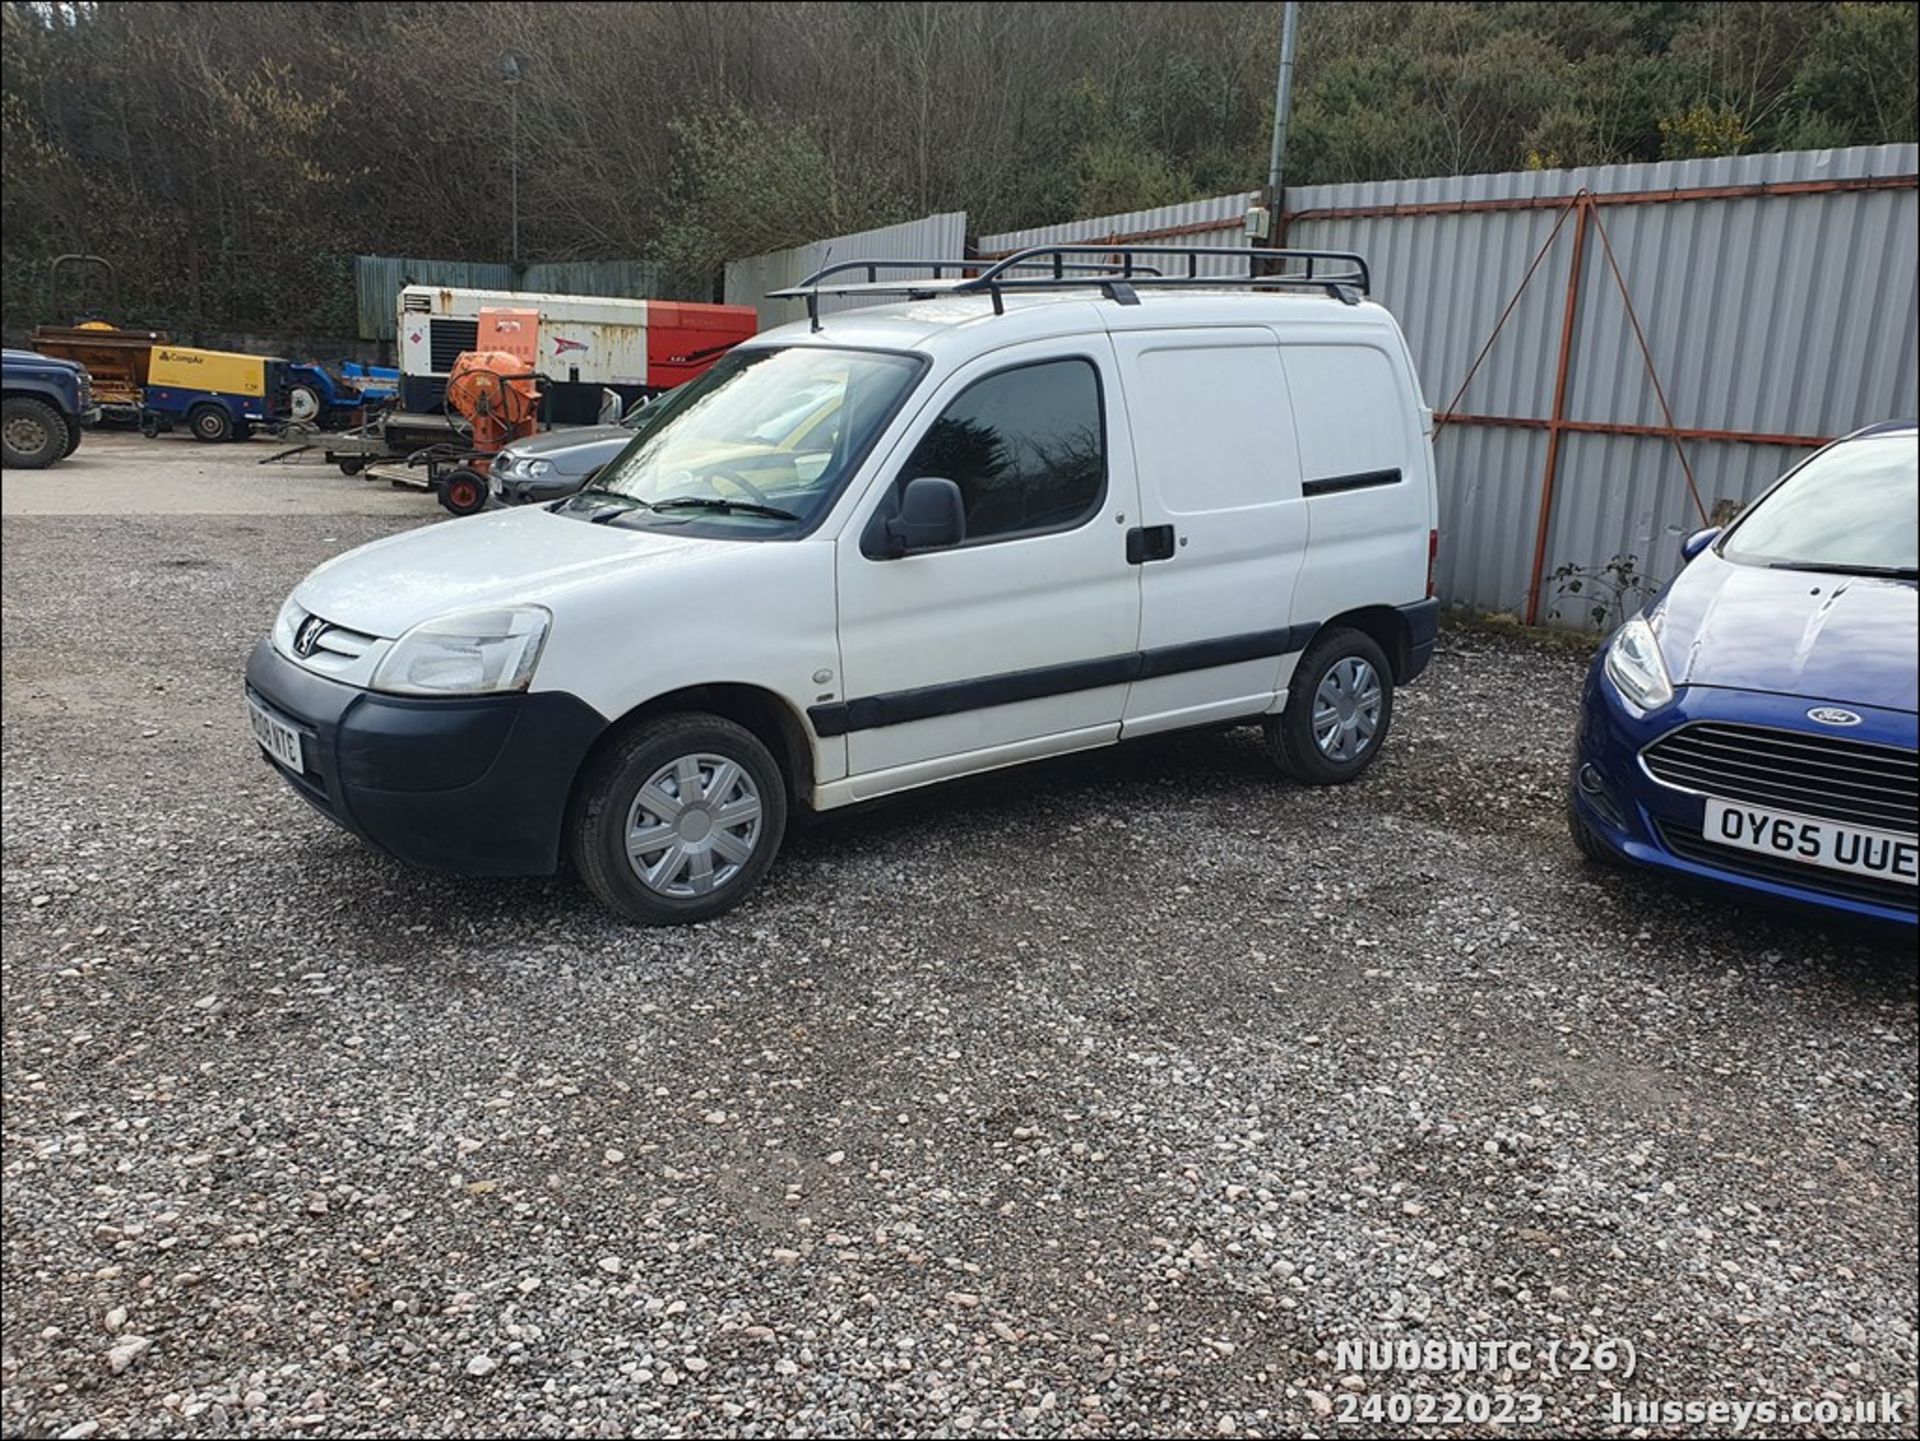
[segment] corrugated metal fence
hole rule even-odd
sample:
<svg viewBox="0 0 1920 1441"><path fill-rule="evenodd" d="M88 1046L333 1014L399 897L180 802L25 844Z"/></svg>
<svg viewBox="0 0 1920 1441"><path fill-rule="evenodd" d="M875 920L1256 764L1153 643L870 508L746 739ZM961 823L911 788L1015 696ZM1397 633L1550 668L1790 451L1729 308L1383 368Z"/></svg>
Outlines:
<svg viewBox="0 0 1920 1441"><path fill-rule="evenodd" d="M756 306L762 329L804 317L804 307L797 301L767 300L767 292L792 285L814 271L836 261L855 259L909 259L919 257L961 257L966 243L966 213L952 212L873 230L838 237L728 263L725 270L724 295L726 303ZM832 297L821 300L821 313L831 313L890 299L869 302L851 297ZM893 274L904 278L916 273L902 270Z"/></svg>
<svg viewBox="0 0 1920 1441"><path fill-rule="evenodd" d="M1289 189L1279 242L1302 248L1357 250L1371 262L1376 296L1395 312L1410 341L1429 403L1442 413L1436 440L1444 535L1438 587L1450 603L1552 619L1559 566L1593 570L1622 555L1653 582L1677 570L1679 542L1701 519L1747 502L1812 445L1873 421L1920 412L1915 345L1920 344L1920 148L1909 144L1649 164ZM1085 241L1243 245L1243 216L1255 192L982 237L963 252L964 217L944 216L728 266L728 299L750 304L831 256L1003 254L1026 245ZM761 309L763 325L791 318L782 301ZM1680 437L1678 452L1652 376L1656 373ZM1510 302L1513 309L1476 372L1472 369ZM1621 289L1631 296L1651 371Z"/></svg>
<svg viewBox="0 0 1920 1441"><path fill-rule="evenodd" d="M670 296L664 271L659 266L639 261L571 261L530 263L518 270L506 262L472 262L363 255L355 258L357 328L362 339L388 341L395 338L397 295L406 284L430 284L456 288L637 298L708 298L704 296Z"/></svg>
<svg viewBox="0 0 1920 1441"><path fill-rule="evenodd" d="M1246 212L1259 198L1258 192L1246 192L1153 209L996 234L979 238L979 253L996 256L1036 245L1105 241L1145 244L1161 243L1210 247L1245 247L1244 223ZM1246 275L1246 263L1224 258L1202 260L1200 270L1207 275Z"/></svg>
<svg viewBox="0 0 1920 1441"><path fill-rule="evenodd" d="M1920 147L1896 145L1625 166L1294 189L1286 192L1286 244L1360 251L1371 261L1376 295L1396 314L1413 348L1430 404L1444 413L1436 443L1443 501L1442 595L1451 602L1550 618L1559 566L1592 569L1629 554L1642 574L1663 581L1679 567L1678 542L1710 515L1744 504L1821 439L1916 409L1920 249ZM1550 234L1553 243L1464 394L1469 370ZM1682 441L1678 454L1614 270L1616 264Z"/></svg>

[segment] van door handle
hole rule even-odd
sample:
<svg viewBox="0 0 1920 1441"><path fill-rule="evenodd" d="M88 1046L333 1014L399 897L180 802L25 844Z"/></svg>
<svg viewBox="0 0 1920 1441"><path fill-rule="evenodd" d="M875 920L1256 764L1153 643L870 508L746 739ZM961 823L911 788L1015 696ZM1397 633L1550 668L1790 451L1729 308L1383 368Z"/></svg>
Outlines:
<svg viewBox="0 0 1920 1441"><path fill-rule="evenodd" d="M1176 542L1174 528L1171 524L1146 527L1133 527L1126 534L1126 552L1128 563L1137 565L1152 561L1168 560L1174 556Z"/></svg>

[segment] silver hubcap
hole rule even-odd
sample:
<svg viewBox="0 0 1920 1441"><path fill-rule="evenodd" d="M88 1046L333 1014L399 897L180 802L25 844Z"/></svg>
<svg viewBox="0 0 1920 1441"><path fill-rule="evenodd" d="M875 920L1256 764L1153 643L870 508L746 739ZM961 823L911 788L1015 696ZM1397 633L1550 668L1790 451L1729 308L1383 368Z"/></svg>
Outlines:
<svg viewBox="0 0 1920 1441"><path fill-rule="evenodd" d="M681 898L707 894L731 881L753 854L762 830L762 803L752 778L738 763L721 756L703 753L681 757L658 769L640 789L629 811L625 845L630 863L642 883L659 894Z"/></svg>
<svg viewBox="0 0 1920 1441"><path fill-rule="evenodd" d="M1346 657L1335 663L1324 676L1314 695L1312 726L1317 746L1327 758L1341 762L1357 759L1372 745L1378 727L1383 703L1383 688L1371 664L1357 657Z"/></svg>

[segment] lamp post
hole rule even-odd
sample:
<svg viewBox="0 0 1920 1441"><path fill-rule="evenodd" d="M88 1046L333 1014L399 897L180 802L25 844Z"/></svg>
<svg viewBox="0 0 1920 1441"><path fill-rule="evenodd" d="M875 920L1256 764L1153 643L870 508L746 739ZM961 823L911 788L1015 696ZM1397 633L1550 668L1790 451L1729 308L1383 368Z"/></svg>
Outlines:
<svg viewBox="0 0 1920 1441"><path fill-rule="evenodd" d="M1269 203L1277 217L1281 203L1283 158L1289 125L1298 21L1298 0L1287 0L1284 9L1280 60L1276 89L1275 112L1270 157L1268 183Z"/></svg>
<svg viewBox="0 0 1920 1441"><path fill-rule="evenodd" d="M514 266L518 267L520 255L518 239L517 194L517 91L521 76L521 65L518 57L508 52L499 62L499 72L510 97L510 258Z"/></svg>

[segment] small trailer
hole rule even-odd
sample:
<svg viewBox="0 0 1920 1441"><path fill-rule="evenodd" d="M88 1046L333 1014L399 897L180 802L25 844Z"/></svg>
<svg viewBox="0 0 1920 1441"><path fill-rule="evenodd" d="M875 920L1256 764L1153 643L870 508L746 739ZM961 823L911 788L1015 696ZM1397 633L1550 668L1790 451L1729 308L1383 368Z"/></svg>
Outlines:
<svg viewBox="0 0 1920 1441"><path fill-rule="evenodd" d="M593 423L601 412L603 391L618 392L623 407L696 377L726 350L757 332L758 314L750 307L605 297L493 291L412 284L397 297L401 407L406 412L440 413L447 379L459 355L478 349L481 310L533 311L538 340L531 368L542 377L543 418L551 423Z"/></svg>

